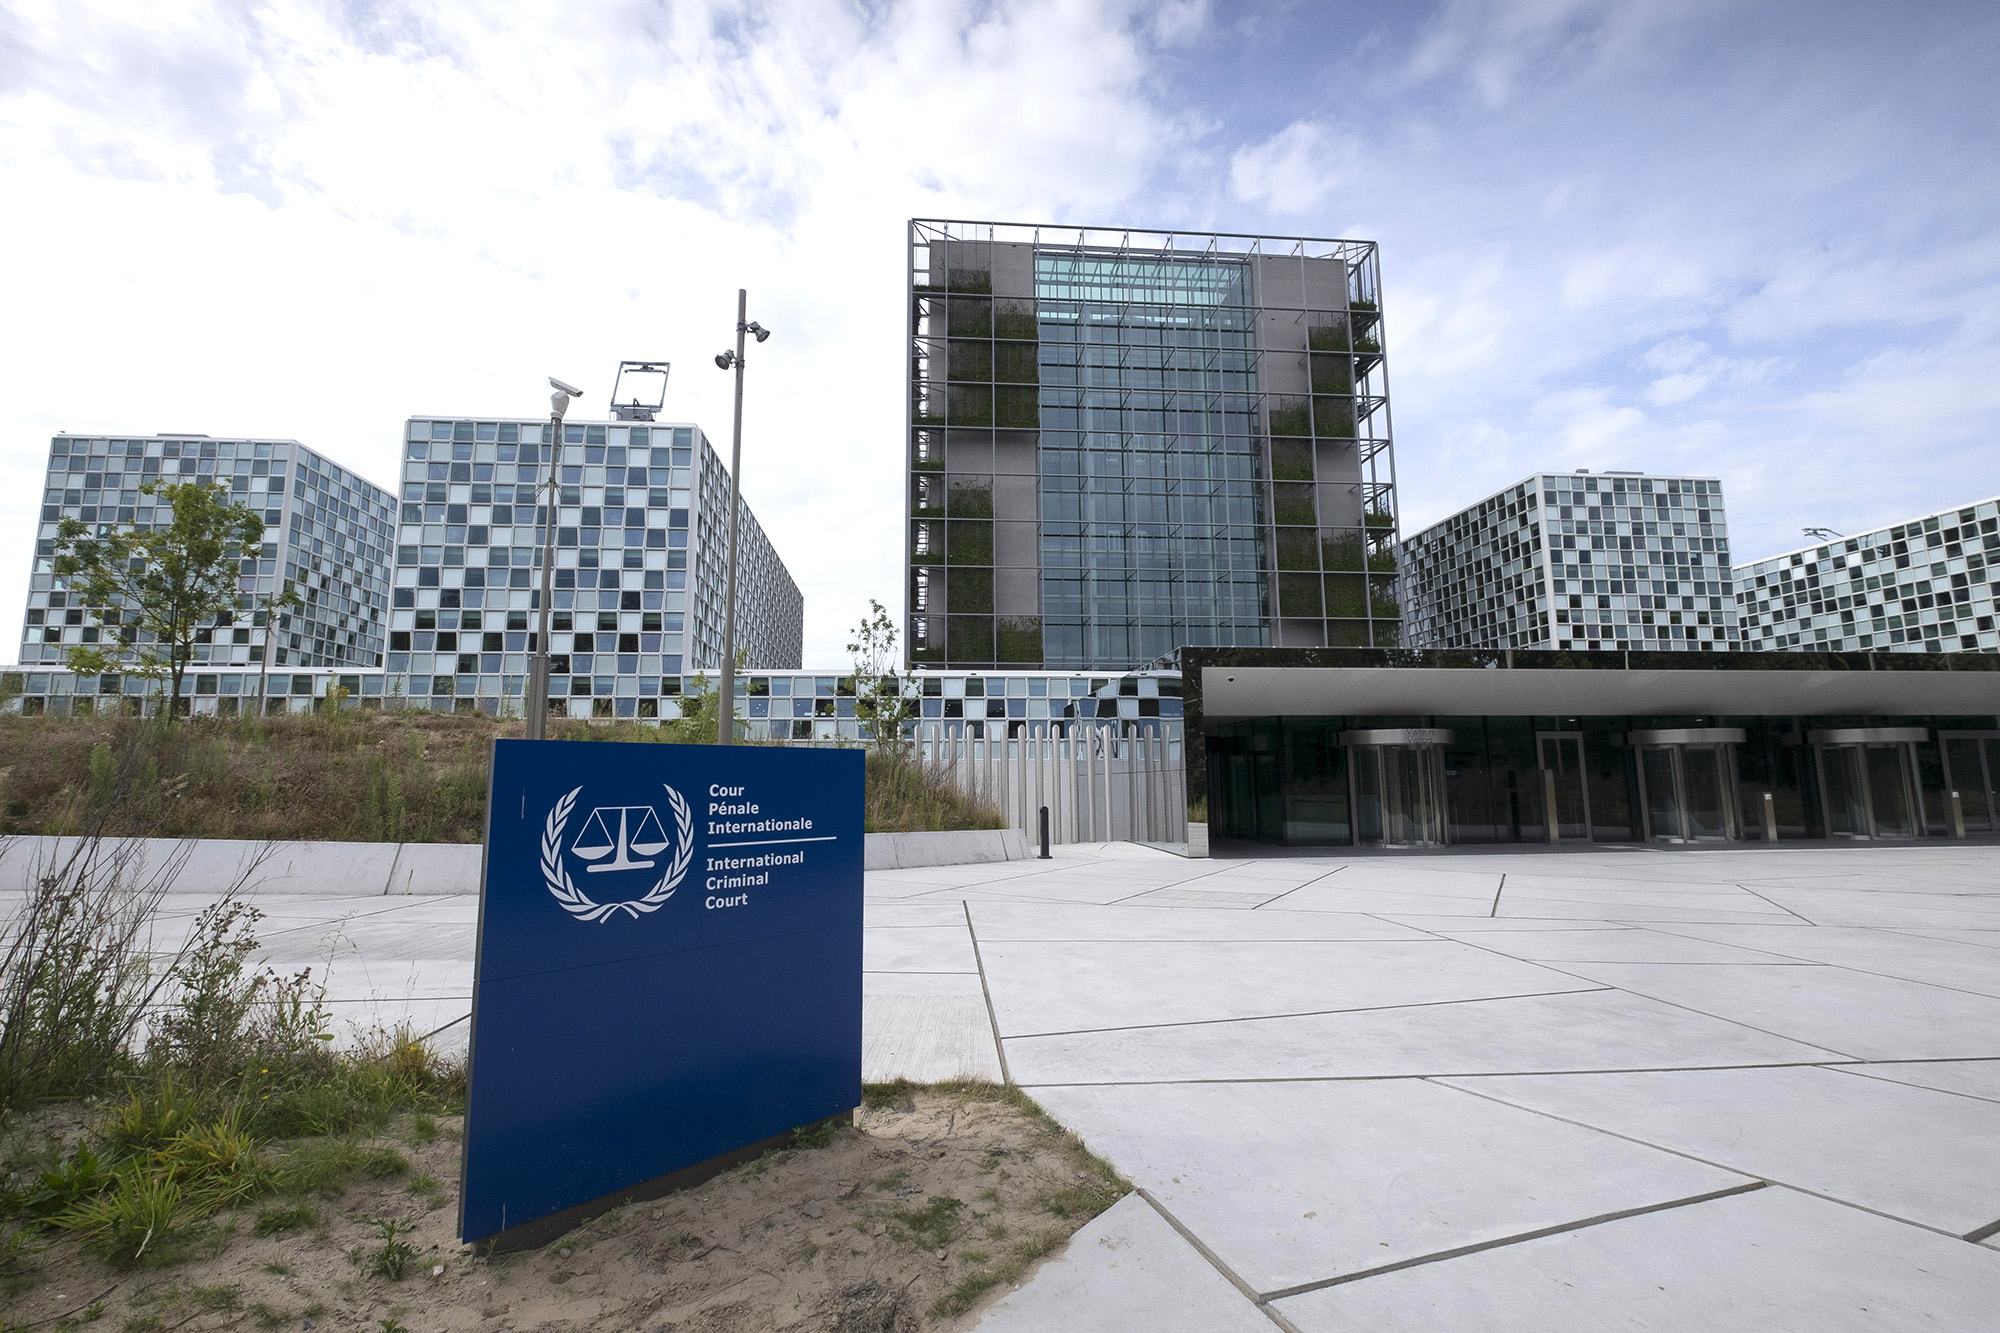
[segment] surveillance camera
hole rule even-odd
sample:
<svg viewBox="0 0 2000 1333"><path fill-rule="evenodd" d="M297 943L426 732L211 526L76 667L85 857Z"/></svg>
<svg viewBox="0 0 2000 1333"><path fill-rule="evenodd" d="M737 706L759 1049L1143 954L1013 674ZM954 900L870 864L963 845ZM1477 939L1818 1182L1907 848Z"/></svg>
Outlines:
<svg viewBox="0 0 2000 1333"><path fill-rule="evenodd" d="M574 398L579 398L583 396L583 391L551 375L548 379L549 386Z"/></svg>

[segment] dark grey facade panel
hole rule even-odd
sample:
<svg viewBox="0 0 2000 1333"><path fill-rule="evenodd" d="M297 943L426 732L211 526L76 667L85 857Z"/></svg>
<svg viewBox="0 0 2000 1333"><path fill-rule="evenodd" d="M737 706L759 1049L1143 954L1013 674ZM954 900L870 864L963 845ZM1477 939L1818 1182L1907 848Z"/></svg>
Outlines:
<svg viewBox="0 0 2000 1333"><path fill-rule="evenodd" d="M913 665L968 668L1016 665L1085 670L1127 670L1187 645L1396 644L1402 631L1395 591L1395 491L1376 257L1373 243L916 220L910 226L907 652Z"/></svg>

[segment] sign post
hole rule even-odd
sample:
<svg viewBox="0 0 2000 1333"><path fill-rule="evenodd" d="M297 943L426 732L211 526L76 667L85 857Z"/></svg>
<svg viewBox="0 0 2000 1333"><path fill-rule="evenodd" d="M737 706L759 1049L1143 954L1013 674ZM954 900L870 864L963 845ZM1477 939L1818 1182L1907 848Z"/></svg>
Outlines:
<svg viewBox="0 0 2000 1333"><path fill-rule="evenodd" d="M534 1245L613 1205L692 1184L799 1128L849 1114L860 1101L863 758L859 750L504 740L494 741L474 986L460 1227L462 1240Z"/></svg>

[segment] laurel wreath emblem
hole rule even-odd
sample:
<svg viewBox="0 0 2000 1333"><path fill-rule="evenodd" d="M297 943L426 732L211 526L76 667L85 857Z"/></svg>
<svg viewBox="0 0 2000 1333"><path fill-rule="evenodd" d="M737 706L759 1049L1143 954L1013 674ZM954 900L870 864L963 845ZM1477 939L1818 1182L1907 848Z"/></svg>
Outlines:
<svg viewBox="0 0 2000 1333"><path fill-rule="evenodd" d="M578 787L559 800L547 816L541 844L541 867L546 886L564 909L579 920L603 922L622 910L633 918L658 910L670 898L684 878L691 863L693 847L691 810L683 797L672 786L665 786L676 825L677 848L664 876L642 898L599 904L576 887L561 859L562 833L582 787Z"/></svg>

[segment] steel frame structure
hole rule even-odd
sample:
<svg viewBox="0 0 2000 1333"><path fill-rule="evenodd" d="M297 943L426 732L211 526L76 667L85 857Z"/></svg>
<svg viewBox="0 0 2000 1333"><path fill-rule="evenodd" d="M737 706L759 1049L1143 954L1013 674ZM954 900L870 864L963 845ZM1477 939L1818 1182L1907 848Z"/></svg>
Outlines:
<svg viewBox="0 0 2000 1333"><path fill-rule="evenodd" d="M1169 421L1184 410L1213 422L1232 398L1248 402L1252 413L1262 596L1259 642L1288 646L1335 644L1392 646L1402 639L1396 596L1399 519L1377 245L1365 240L913 218L909 224L906 293L908 388L906 397L905 650L911 663L966 669L1020 661L996 640L995 658L960 658L952 647L946 617L954 614L947 587L950 470L945 453L951 428L1036 431L1036 456L1047 459L1039 434L1056 397L1036 373L1034 421L1003 417L1010 383L990 369L986 415L961 410L950 386L966 377L951 365L952 299L981 298L996 312L1006 303L1030 303L1038 364L1048 366L1038 334L1047 307L1074 299L1117 310L1117 327L1130 329L1135 308L1199 310L1204 302L1176 298L1171 283L1193 284L1204 262L1233 265L1244 279L1241 303L1205 303L1210 312L1226 309L1247 328L1248 387L1229 388L1229 353L1213 341L1202 345L1203 358L1178 356L1144 367L1141 347L1120 343L1115 363L1079 367L1116 370L1115 398L1072 396L1078 407L1112 406L1126 421L1142 402ZM1041 257L1101 260L1113 279L1097 291L1050 292L1041 279ZM992 274L1004 247L1027 253L1034 283L1002 292ZM1045 461L1035 467L1034 555L1037 584L1045 589ZM1128 668L1161 655L1133 641L1125 660L1065 660L1062 665L1094 669ZM1146 290L1147 259L1170 261L1156 276L1166 283ZM1338 263L1338 292L1326 293L1322 264ZM1038 634L1050 611L1042 595L1034 608ZM1180 479L1170 474L1156 494L1176 496ZM1280 283L1286 259L1299 261L1296 276ZM1086 499L1113 489L1084 480ZM1180 438L1170 425L1163 433L1170 455ZM1137 585L1141 569L1128 561L1125 582ZM1333 553L1349 539L1363 558ZM1123 474L1115 487L1132 494L1134 477ZM1131 382L1158 370L1157 379L1139 389ZM1317 278L1324 300L1307 300ZM1005 620L996 600L984 613ZM1046 641L1031 664L1049 660ZM1143 612L1130 626L1147 633ZM1283 477L1273 443L1286 455ZM1092 567L1087 582L1109 574Z"/></svg>

